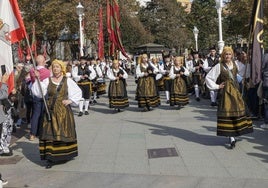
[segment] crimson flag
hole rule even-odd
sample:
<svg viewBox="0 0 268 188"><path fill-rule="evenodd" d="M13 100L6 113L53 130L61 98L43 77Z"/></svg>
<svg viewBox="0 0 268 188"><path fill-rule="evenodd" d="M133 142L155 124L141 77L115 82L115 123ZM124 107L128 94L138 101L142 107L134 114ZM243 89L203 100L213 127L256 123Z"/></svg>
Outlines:
<svg viewBox="0 0 268 188"><path fill-rule="evenodd" d="M111 56L115 55L115 48L117 48L121 51L124 56L128 58L128 56L122 44L121 38L120 25L120 16L118 0L107 0L107 26L109 37L110 43L111 41L110 48L110 54Z"/></svg>
<svg viewBox="0 0 268 188"><path fill-rule="evenodd" d="M100 7L99 14L99 29L98 44L98 55L99 59L104 59L104 41L103 26L103 12L102 7Z"/></svg>
<svg viewBox="0 0 268 188"><path fill-rule="evenodd" d="M21 44L22 46L21 42L21 40L18 45L18 57L20 62L24 61L23 60L24 55L23 54L23 50Z"/></svg>

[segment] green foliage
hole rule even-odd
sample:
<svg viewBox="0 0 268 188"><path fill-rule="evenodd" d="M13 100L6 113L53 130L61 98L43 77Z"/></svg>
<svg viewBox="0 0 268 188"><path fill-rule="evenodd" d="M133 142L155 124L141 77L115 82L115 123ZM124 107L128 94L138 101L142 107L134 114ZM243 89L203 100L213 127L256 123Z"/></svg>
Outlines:
<svg viewBox="0 0 268 188"><path fill-rule="evenodd" d="M153 0L147 3L147 6L142 8L139 13L139 17L146 29L150 31L155 38L154 42L157 43L162 44L170 48L174 48L178 49L187 45L187 41L186 41L189 36L189 32L185 28L187 20L186 19L187 14L185 11L185 7L183 7L175 0Z"/></svg>
<svg viewBox="0 0 268 188"><path fill-rule="evenodd" d="M226 28L226 32L229 37L226 38L226 41L235 46L237 46L237 44L242 38L247 39L249 38L249 30L253 4L253 0L240 0L239 2L237 1L232 1L227 4L225 9L226 13L225 22L228 27Z"/></svg>
<svg viewBox="0 0 268 188"><path fill-rule="evenodd" d="M37 40L40 41L44 40L44 34L46 33L47 40L52 48L51 54L53 55L54 44L59 39L62 30L66 27L68 27L70 36L78 34L79 28L79 24L78 17L76 13L76 7L78 4L79 0L69 1L71 0L19 0L20 9L23 13L24 20L28 34L31 34L31 29L34 22L36 23L36 30ZM132 13L138 12L139 8L138 3L134 0L120 0L121 26L122 40L126 49L130 50L144 42L151 42L153 37L150 32L146 31L137 17ZM101 4L103 8L103 23L105 35L105 39L106 49L108 42L106 20L106 1L98 0L88 0L86 1L81 1L85 9L84 12L84 26L85 38L90 39L92 47L96 47L98 40L98 33L99 11ZM74 43L73 39L69 38L69 42Z"/></svg>
<svg viewBox="0 0 268 188"><path fill-rule="evenodd" d="M120 27L122 38L122 42L127 51L134 52L135 47L136 47L142 44L151 42L153 41L153 37L150 32L146 31L145 28L137 16L137 13L140 8L135 0L121 0L120 3L120 15L121 13Z"/></svg>
<svg viewBox="0 0 268 188"><path fill-rule="evenodd" d="M215 5L215 0L192 0L192 8L190 13L185 13L185 7L183 7L175 0L152 0L148 2L146 7L139 7L137 0L119 0L121 17L120 26L123 45L127 50L132 52L134 48L145 43L153 42L165 45L167 47L176 49L191 48L195 45L193 29L195 25L199 30L198 41L199 49L206 49L213 45L217 45L219 39L218 32L218 17ZM54 44L59 38L63 29L67 26L71 36L78 34L79 28L78 16L76 14L76 10L79 0L18 0L20 8L23 13L24 22L28 33L30 36L33 23L35 22L36 26L36 37L39 42L44 40L45 32L47 40L52 47L49 53L53 55ZM252 11L253 0L228 0L222 12L223 26L223 39L227 45L236 45L240 38L248 38L249 34L249 23ZM106 23L106 1L100 0L88 0L81 2L85 8L84 19L85 33L85 37L91 40L93 46L97 46L98 28L98 20L99 22L98 12L101 4L103 8L103 25L104 27L106 50L108 42ZM267 31L268 5L268 1L265 0L264 15L264 45L267 47L268 36ZM73 44L79 42L69 39L68 43Z"/></svg>
<svg viewBox="0 0 268 188"><path fill-rule="evenodd" d="M236 46L240 39L244 39L248 40L249 39L250 31L250 23L252 15L252 9L254 1L255 0L231 0L226 6L226 13L227 13L225 21L227 26L226 31L226 32L229 37L227 37L227 42ZM264 35L263 33L264 41L264 47L266 47L267 49L268 41L268 19L268 1L264 0Z"/></svg>
<svg viewBox="0 0 268 188"><path fill-rule="evenodd" d="M218 33L218 20L217 11L215 7L215 0L194 0L192 4L192 7L191 12L188 17L187 28L188 28L190 32L192 32L195 25L197 27L199 31L198 38L198 45L200 50L205 49L207 49L212 46L217 46L217 41L219 40Z"/></svg>

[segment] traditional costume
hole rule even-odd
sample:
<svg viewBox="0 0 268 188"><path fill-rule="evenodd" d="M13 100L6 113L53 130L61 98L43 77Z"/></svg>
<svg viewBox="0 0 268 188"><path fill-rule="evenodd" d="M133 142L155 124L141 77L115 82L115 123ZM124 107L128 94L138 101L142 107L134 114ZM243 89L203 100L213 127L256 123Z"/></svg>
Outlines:
<svg viewBox="0 0 268 188"><path fill-rule="evenodd" d="M162 78L164 86L164 89L166 97L166 103L169 104L170 100L170 94L172 82L169 76L170 70L172 66L172 64L169 54L168 56L164 56L164 65L161 67L160 72L161 73L163 74L163 78Z"/></svg>
<svg viewBox="0 0 268 188"><path fill-rule="evenodd" d="M137 82L137 91L136 91L138 103L138 107L140 108L144 108L145 111L150 110L150 107L156 107L160 105L160 98L157 89L156 85L155 76L159 71L155 66L148 62L147 63L147 59L146 60L145 62L140 62L137 66L136 71L136 75L138 79ZM141 58L148 58L147 57L139 57Z"/></svg>
<svg viewBox="0 0 268 188"><path fill-rule="evenodd" d="M77 137L76 134L74 116L70 105L64 105L63 102L65 100L69 100L77 106L82 96L82 92L75 82L71 79L63 76L62 80L58 83L53 82L51 78L48 78L41 82L41 86L43 90L43 94L47 96L47 103L50 114L51 120L49 120L47 115L44 112L43 121L40 129L39 146L41 160L46 160L50 163L57 163L63 161L71 160L78 155ZM63 61L55 60L52 64L56 63L64 67ZM38 84L35 82L32 87L37 88Z"/></svg>
<svg viewBox="0 0 268 188"><path fill-rule="evenodd" d="M202 86L204 82L203 75L204 77L203 62L199 59L199 55L198 52L193 52L194 59L192 60L193 66L192 72L193 80L194 89L197 102L198 101L200 101L200 89Z"/></svg>
<svg viewBox="0 0 268 188"><path fill-rule="evenodd" d="M178 67L174 66L171 69L169 76L170 77L172 81L170 95L170 106L173 106L178 105L179 107L187 105L189 103L189 99L187 89L186 81L186 77L189 76L189 72L185 67L181 66Z"/></svg>
<svg viewBox="0 0 268 188"><path fill-rule="evenodd" d="M219 96L219 101L217 117L217 136L226 136L230 137L231 147L232 149L235 145L235 141L234 137L242 135L253 132L252 120L248 116L246 109L245 103L239 90L239 86L236 77L237 73L237 69L236 65L233 61L228 65L223 61L213 67L207 75L205 80L207 85L209 89L220 89ZM223 59L226 52L233 52L231 48L227 47L223 51L222 57ZM223 89L219 86L224 84Z"/></svg>
<svg viewBox="0 0 268 188"><path fill-rule="evenodd" d="M73 67L77 69L78 70L73 70L73 74L74 80L76 80L78 85L82 91L82 98L80 99L79 106L79 112L78 116L82 116L83 114L83 106L85 110L85 115L86 115L90 114L88 112L90 97L92 92L92 80L95 79L96 75L96 73L94 69L86 64L87 59L85 57L81 57L80 63L81 64L76 67Z"/></svg>
<svg viewBox="0 0 268 188"><path fill-rule="evenodd" d="M129 106L129 104L126 87L126 80L128 77L128 75L125 70L120 67L116 68L112 67L107 71L107 76L110 80L109 88L108 92L109 102L109 106L110 108L114 108L118 110L119 113L120 111L120 110Z"/></svg>
<svg viewBox="0 0 268 188"><path fill-rule="evenodd" d="M203 65L203 68L205 72L205 75L210 71L212 67L213 67L217 64L219 63L219 58L220 57L216 56L216 51L215 47L211 47L213 48L210 48L210 54L207 59ZM211 106L217 106L217 99L218 91L216 90L212 90L208 89L208 88L205 84L205 89L206 95L210 97L211 102Z"/></svg>
<svg viewBox="0 0 268 188"><path fill-rule="evenodd" d="M99 64L97 64L97 61L93 59L92 61L91 59L91 65L90 65L94 70L96 72L96 76L94 80L92 80L93 88L92 87L93 93L93 103L97 103L97 97L100 95L102 95L106 93L106 86L104 77L101 69Z"/></svg>

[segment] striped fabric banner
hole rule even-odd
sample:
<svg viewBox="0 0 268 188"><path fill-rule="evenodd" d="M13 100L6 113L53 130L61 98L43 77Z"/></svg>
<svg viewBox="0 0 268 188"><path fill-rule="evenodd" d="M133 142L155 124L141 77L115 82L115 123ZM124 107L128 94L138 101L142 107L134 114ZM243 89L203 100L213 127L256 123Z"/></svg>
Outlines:
<svg viewBox="0 0 268 188"><path fill-rule="evenodd" d="M251 61L251 78L254 85L259 83L261 80L261 67L263 52L263 25L264 21L263 16L263 0L255 0L254 3L252 14L251 29L251 40L252 44Z"/></svg>

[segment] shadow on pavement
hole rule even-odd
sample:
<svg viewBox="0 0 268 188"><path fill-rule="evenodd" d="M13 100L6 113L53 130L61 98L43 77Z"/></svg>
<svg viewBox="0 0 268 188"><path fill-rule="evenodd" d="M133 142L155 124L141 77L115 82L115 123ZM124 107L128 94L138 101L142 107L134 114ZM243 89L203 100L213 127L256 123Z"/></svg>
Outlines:
<svg viewBox="0 0 268 188"><path fill-rule="evenodd" d="M223 146L227 147L227 145L226 145L228 141L226 138L222 137L213 136L207 135L198 134L194 132L183 129L170 127L166 126L159 125L148 123L143 122L126 120L127 121L133 123L145 125L152 128L148 129L152 132L150 133L163 136L172 136L180 138L190 142L198 143L203 145L212 146Z"/></svg>
<svg viewBox="0 0 268 188"><path fill-rule="evenodd" d="M39 153L39 147L38 143L30 142L18 142L11 148L14 150L21 150L22 153L24 157L25 157L30 161L40 166L45 166L45 161L41 161Z"/></svg>
<svg viewBox="0 0 268 188"><path fill-rule="evenodd" d="M268 131L266 128L265 130L257 127L255 127L253 133L248 135L246 135L242 138L244 139L251 143L253 143L258 146L255 146L253 147L254 149L259 150L263 152L262 154L258 152L259 153L253 153L255 152L248 153L248 155L255 156L262 159L262 161L268 163Z"/></svg>

